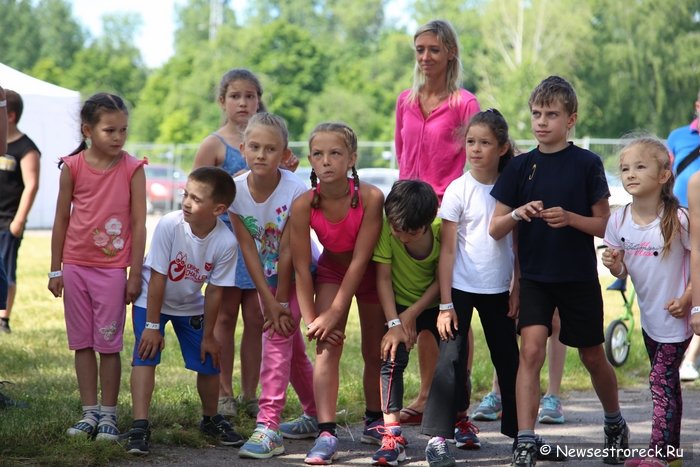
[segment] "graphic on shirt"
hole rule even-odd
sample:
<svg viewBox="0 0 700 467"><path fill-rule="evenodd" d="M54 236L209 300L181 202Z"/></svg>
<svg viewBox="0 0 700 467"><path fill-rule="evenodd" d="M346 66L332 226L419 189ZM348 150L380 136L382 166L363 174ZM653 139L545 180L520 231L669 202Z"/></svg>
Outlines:
<svg viewBox="0 0 700 467"><path fill-rule="evenodd" d="M276 216L274 220L266 223L263 227L259 225L257 219L253 216L239 216L250 234L255 239L259 254L262 264L265 277L274 277L277 273L277 268L279 256L279 243L282 233L280 226L284 226L289 214L289 210L287 205L283 205L275 209Z"/></svg>
<svg viewBox="0 0 700 467"><path fill-rule="evenodd" d="M6 155L0 156L0 171L14 172L17 166L17 162L16 158L8 154L4 154Z"/></svg>
<svg viewBox="0 0 700 467"><path fill-rule="evenodd" d="M113 340L117 330L117 325L116 321L112 321L109 326L103 327L99 329L99 331L103 336L104 340L108 342Z"/></svg>
<svg viewBox="0 0 700 467"><path fill-rule="evenodd" d="M663 248L658 246L654 246L651 242L647 241L642 242L638 243L634 242L626 241L622 239L625 254L636 256L659 256L659 251Z"/></svg>
<svg viewBox="0 0 700 467"><path fill-rule="evenodd" d="M181 251L177 253L177 254L175 259L170 262L168 270L168 277L172 282L177 282L184 279L190 280L196 283L202 283L206 281L208 274L202 274L197 266L194 265L187 262L187 254ZM213 266L209 263L205 263L205 269L207 268L206 264L210 264L210 270Z"/></svg>
<svg viewBox="0 0 700 467"><path fill-rule="evenodd" d="M122 223L116 218L113 217L108 219L104 225L104 231L99 228L95 228L92 233L92 238L95 246L99 248L102 253L107 256L115 256L125 247L125 240L120 236L122 231Z"/></svg>

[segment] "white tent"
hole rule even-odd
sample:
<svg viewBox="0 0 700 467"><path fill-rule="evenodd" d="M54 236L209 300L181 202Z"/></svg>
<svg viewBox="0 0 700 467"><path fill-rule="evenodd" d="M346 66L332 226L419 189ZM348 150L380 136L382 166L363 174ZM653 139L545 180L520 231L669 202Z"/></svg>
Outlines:
<svg viewBox="0 0 700 467"><path fill-rule="evenodd" d="M68 154L79 144L80 96L78 92L67 89L39 80L0 63L0 84L3 88L14 90L22 96L24 107L23 114L18 125L19 129L30 137L37 145L41 153L40 181L38 193L27 221L27 228L50 228L53 224L59 181L59 172L57 165L59 157Z"/></svg>

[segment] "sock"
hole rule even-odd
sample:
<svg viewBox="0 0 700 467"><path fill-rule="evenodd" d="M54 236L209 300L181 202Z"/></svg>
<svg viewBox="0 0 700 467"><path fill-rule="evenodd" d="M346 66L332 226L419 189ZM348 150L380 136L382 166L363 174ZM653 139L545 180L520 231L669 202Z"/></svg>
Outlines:
<svg viewBox="0 0 700 467"><path fill-rule="evenodd" d="M608 412L604 413L604 421L605 425L620 425L625 421L622 417L621 412L620 410L616 410L618 411L608 413Z"/></svg>
<svg viewBox="0 0 700 467"><path fill-rule="evenodd" d="M518 430L518 434L516 439L518 444L523 443L529 443L536 444L536 436L534 430Z"/></svg>
<svg viewBox="0 0 700 467"><path fill-rule="evenodd" d="M96 405L92 406L82 406L83 414L83 420L89 423L93 426L96 426L98 422L100 414L100 406Z"/></svg>
<svg viewBox="0 0 700 467"><path fill-rule="evenodd" d="M137 428L148 429L149 425L149 421L146 419L135 419L137 420L133 420L132 425L133 428Z"/></svg>
<svg viewBox="0 0 700 467"><path fill-rule="evenodd" d="M318 424L319 434L324 432L324 431L334 436L337 436L336 432L337 424L334 422L328 422L326 423L320 423Z"/></svg>
<svg viewBox="0 0 700 467"><path fill-rule="evenodd" d="M374 411L366 410L365 413L365 425L368 425L380 419L383 419L383 413L380 411Z"/></svg>
<svg viewBox="0 0 700 467"><path fill-rule="evenodd" d="M109 423L116 426L116 416L117 406L104 406L104 405L100 407L99 418L100 423Z"/></svg>

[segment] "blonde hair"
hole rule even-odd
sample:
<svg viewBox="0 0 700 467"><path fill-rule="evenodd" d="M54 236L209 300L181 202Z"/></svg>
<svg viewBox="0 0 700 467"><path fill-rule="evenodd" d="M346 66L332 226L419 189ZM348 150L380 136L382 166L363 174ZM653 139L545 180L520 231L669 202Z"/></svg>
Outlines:
<svg viewBox="0 0 700 467"><path fill-rule="evenodd" d="M315 137L320 133L334 133L339 135L343 140L347 149L351 154L357 152L357 137L354 131L346 124L337 122L328 122L319 124L313 129L309 138L309 144L310 148ZM359 200L359 189L360 181L354 164L351 169L354 183L354 189L351 201L351 208L357 208ZM311 205L315 209L319 208L321 200L319 190L316 190L318 178L312 167L310 178L314 192Z"/></svg>
<svg viewBox="0 0 700 467"><path fill-rule="evenodd" d="M681 232L682 225L679 219L679 211L688 216L687 210L681 208L678 198L673 194L673 189L675 178L671 169L671 162L668 150L662 141L655 137L648 135L644 135L633 139L623 147L620 153L620 161L627 151L638 150L651 157L657 164L659 171L668 170L670 174L669 178L662 187L660 195L660 199L663 206L663 213L661 218L660 227L664 241L662 256L666 256L670 248L675 235Z"/></svg>
<svg viewBox="0 0 700 467"><path fill-rule="evenodd" d="M429 22L419 28L414 35L414 44L419 35L429 32L435 34L444 47L453 54L453 58L448 62L446 77L446 85L449 96L449 103L451 106L459 103L461 96L459 92L461 88L463 71L460 56L460 51L459 42L456 31L448 21L438 19ZM425 83L425 76L417 60L414 66L413 84L411 91L408 96L408 102L411 103L417 101L420 90Z"/></svg>

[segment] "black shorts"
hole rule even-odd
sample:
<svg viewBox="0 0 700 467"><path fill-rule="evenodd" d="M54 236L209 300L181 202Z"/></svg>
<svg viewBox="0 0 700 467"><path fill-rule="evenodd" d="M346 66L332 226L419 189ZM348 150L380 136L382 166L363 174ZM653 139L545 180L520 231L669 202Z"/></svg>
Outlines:
<svg viewBox="0 0 700 467"><path fill-rule="evenodd" d="M546 283L524 279L520 279L520 309L517 330L519 334L523 327L534 325L543 325L547 327L551 336L553 312L558 307L561 321L561 327L559 340L565 345L577 348L584 348L598 345L604 343L604 310L601 290L599 281L552 283Z"/></svg>

